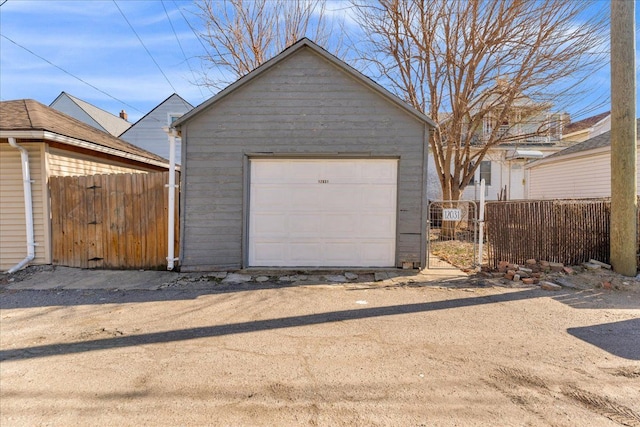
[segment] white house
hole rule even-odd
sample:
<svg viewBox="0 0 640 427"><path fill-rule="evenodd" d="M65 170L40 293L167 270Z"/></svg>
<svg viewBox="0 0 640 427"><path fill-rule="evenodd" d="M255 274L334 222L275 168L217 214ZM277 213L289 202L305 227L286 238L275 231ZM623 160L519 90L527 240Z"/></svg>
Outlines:
<svg viewBox="0 0 640 427"><path fill-rule="evenodd" d="M117 137L129 128L132 124L127 121L127 114L123 109L118 117L87 102L73 96L63 91L50 105L50 107L93 127Z"/></svg>
<svg viewBox="0 0 640 427"><path fill-rule="evenodd" d="M562 141L562 131L564 126L569 120L569 116L565 113L553 113L546 111L524 118L517 107L512 120L499 123L489 117L484 120L482 132L478 136L477 148L472 147L472 152L481 150L484 142L497 126L499 132L503 134L505 141L490 148L475 173L474 180L467 186L462 195L462 200L478 200L480 196L479 191L480 180L485 179L485 200L497 200L502 199L513 200L526 198L526 190L527 184L524 171L524 165L531 160L546 157L563 149L574 142ZM437 176L435 162L430 155L428 166L428 198L432 200L441 198L440 184ZM522 105L523 111L531 107ZM529 98L524 97L526 103L530 103Z"/></svg>
<svg viewBox="0 0 640 427"><path fill-rule="evenodd" d="M610 155L611 151L610 130L597 136L567 148L546 158L540 159L526 165L525 169L529 184L527 194L529 199L586 198L611 197L611 180ZM640 163L640 151L636 162ZM640 171L636 179L640 182ZM636 125L640 124L639 119Z"/></svg>
<svg viewBox="0 0 640 427"><path fill-rule="evenodd" d="M163 128L169 126L184 114L193 109L193 106L181 97L174 93L163 101L124 132L118 136L124 140L153 153L165 158L169 158L169 149L168 138ZM181 145L178 139L176 146L176 163L181 164Z"/></svg>

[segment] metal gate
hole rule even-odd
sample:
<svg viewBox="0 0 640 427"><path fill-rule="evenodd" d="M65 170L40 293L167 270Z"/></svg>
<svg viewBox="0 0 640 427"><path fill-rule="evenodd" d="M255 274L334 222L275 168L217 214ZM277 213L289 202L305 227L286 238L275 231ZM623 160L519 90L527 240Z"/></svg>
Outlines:
<svg viewBox="0 0 640 427"><path fill-rule="evenodd" d="M474 269L477 265L478 221L478 211L476 201L458 201L436 200L428 202L427 241L427 268L450 268L454 266L466 270Z"/></svg>

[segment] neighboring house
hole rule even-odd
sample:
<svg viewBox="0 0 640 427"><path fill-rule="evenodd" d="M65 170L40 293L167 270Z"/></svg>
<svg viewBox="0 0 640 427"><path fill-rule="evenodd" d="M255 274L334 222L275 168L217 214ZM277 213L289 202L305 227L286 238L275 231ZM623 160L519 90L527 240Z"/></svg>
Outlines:
<svg viewBox="0 0 640 427"><path fill-rule="evenodd" d="M563 131L562 140L568 142L581 142L599 135L605 132L610 131L611 127L611 116L609 111L607 111L567 125Z"/></svg>
<svg viewBox="0 0 640 427"><path fill-rule="evenodd" d="M513 123L505 122L500 124L492 123L490 119L485 119L481 139L485 139L491 132L494 126L500 126L500 132L507 136L507 141L489 148L482 162L476 170L474 180L465 188L462 198L466 200L479 200L479 184L483 178L485 182L485 200L496 200L500 198L510 200L526 199L527 184L524 172L524 165L531 160L548 156L563 149L567 146L562 140L562 132L563 124L568 121L568 116L564 113L553 113L546 111L534 115L524 120L517 118ZM537 133L540 128L547 129L541 134ZM513 115L518 115L518 107Z"/></svg>
<svg viewBox="0 0 640 427"><path fill-rule="evenodd" d="M93 127L117 137L128 129L131 125L127 120L127 115L123 109L118 117L91 104L77 98L63 91L50 105L50 107L61 112Z"/></svg>
<svg viewBox="0 0 640 427"><path fill-rule="evenodd" d="M174 125L181 133L183 144L181 183L181 271L189 271L249 267L424 267L426 259L426 171L427 143L433 121L308 39L302 39L176 121Z"/></svg>
<svg viewBox="0 0 640 427"><path fill-rule="evenodd" d="M511 119L498 123L490 117L484 118L482 131L477 136L478 146L471 149L475 151L480 150L483 143L495 128L505 137L505 141L488 149L482 162L476 170L474 178L462 193L462 200L476 200L480 199L479 188L480 180L485 179L485 200L505 199L513 200L526 198L526 190L527 184L524 172L524 165L531 160L548 156L565 148L569 144L562 141L562 128L569 119L567 113L551 113L548 108L534 107L529 99L523 96L521 101L514 108ZM430 155L428 170L428 196L430 200L441 199L442 194L434 160ZM526 110L532 110L536 112L526 116ZM540 129L546 129L541 134Z"/></svg>
<svg viewBox="0 0 640 427"><path fill-rule="evenodd" d="M26 150L30 173L33 213L35 252L34 264L51 264L51 218L48 185L48 179L52 176L75 176L96 174L165 171L168 167L168 161L156 155L141 149L33 100L0 101L0 270L9 269L24 259L27 252L27 222L25 208L21 150L11 145L12 141Z"/></svg>
<svg viewBox="0 0 640 427"><path fill-rule="evenodd" d="M529 180L528 199L585 198L611 197L611 155L611 132L609 131L567 148L548 157L533 162L525 166ZM637 180L640 184L640 168ZM637 161L640 165L640 150ZM637 124L640 130L640 119Z"/></svg>
<svg viewBox="0 0 640 427"><path fill-rule="evenodd" d="M194 107L178 95L174 93L135 123L123 133L119 137L135 145L157 154L165 158L169 159L169 149L168 136L163 127L171 126L173 122L192 109ZM181 144L179 138L176 142L176 163L181 164Z"/></svg>

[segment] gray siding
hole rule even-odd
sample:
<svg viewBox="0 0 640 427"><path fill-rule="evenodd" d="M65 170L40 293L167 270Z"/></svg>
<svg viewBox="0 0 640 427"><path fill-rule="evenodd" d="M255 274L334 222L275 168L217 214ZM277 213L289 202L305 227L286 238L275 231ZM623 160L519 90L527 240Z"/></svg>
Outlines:
<svg viewBox="0 0 640 427"><path fill-rule="evenodd" d="M67 96L61 96L54 101L51 105L51 107L78 120L95 128L106 132L106 130L95 120Z"/></svg>
<svg viewBox="0 0 640 427"><path fill-rule="evenodd" d="M183 114L191 110L192 106L187 103L181 98L178 95L174 94L137 122L120 136L120 138L135 145L158 155L169 160L169 148L168 137L162 127L168 126L168 118L170 113ZM176 163L181 164L181 144L178 138L176 145Z"/></svg>
<svg viewBox="0 0 640 427"><path fill-rule="evenodd" d="M243 267L244 219L247 210L245 181L248 175L246 157L259 153L272 153L276 156L289 154L331 157L345 155L360 157L399 157L398 191L397 264L422 261L424 186L423 164L426 153L426 124L408 113L308 48L303 48L185 122L183 128L182 223L181 267L184 271Z"/></svg>

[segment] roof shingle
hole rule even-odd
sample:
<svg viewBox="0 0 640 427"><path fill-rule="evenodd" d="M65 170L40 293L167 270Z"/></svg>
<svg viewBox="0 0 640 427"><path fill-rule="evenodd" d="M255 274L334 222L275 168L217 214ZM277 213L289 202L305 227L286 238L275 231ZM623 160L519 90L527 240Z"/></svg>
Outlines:
<svg viewBox="0 0 640 427"><path fill-rule="evenodd" d="M16 131L41 130L92 143L108 148L143 157L156 162L169 163L166 159L97 129L65 114L31 99L0 101L0 130L9 131Z"/></svg>

